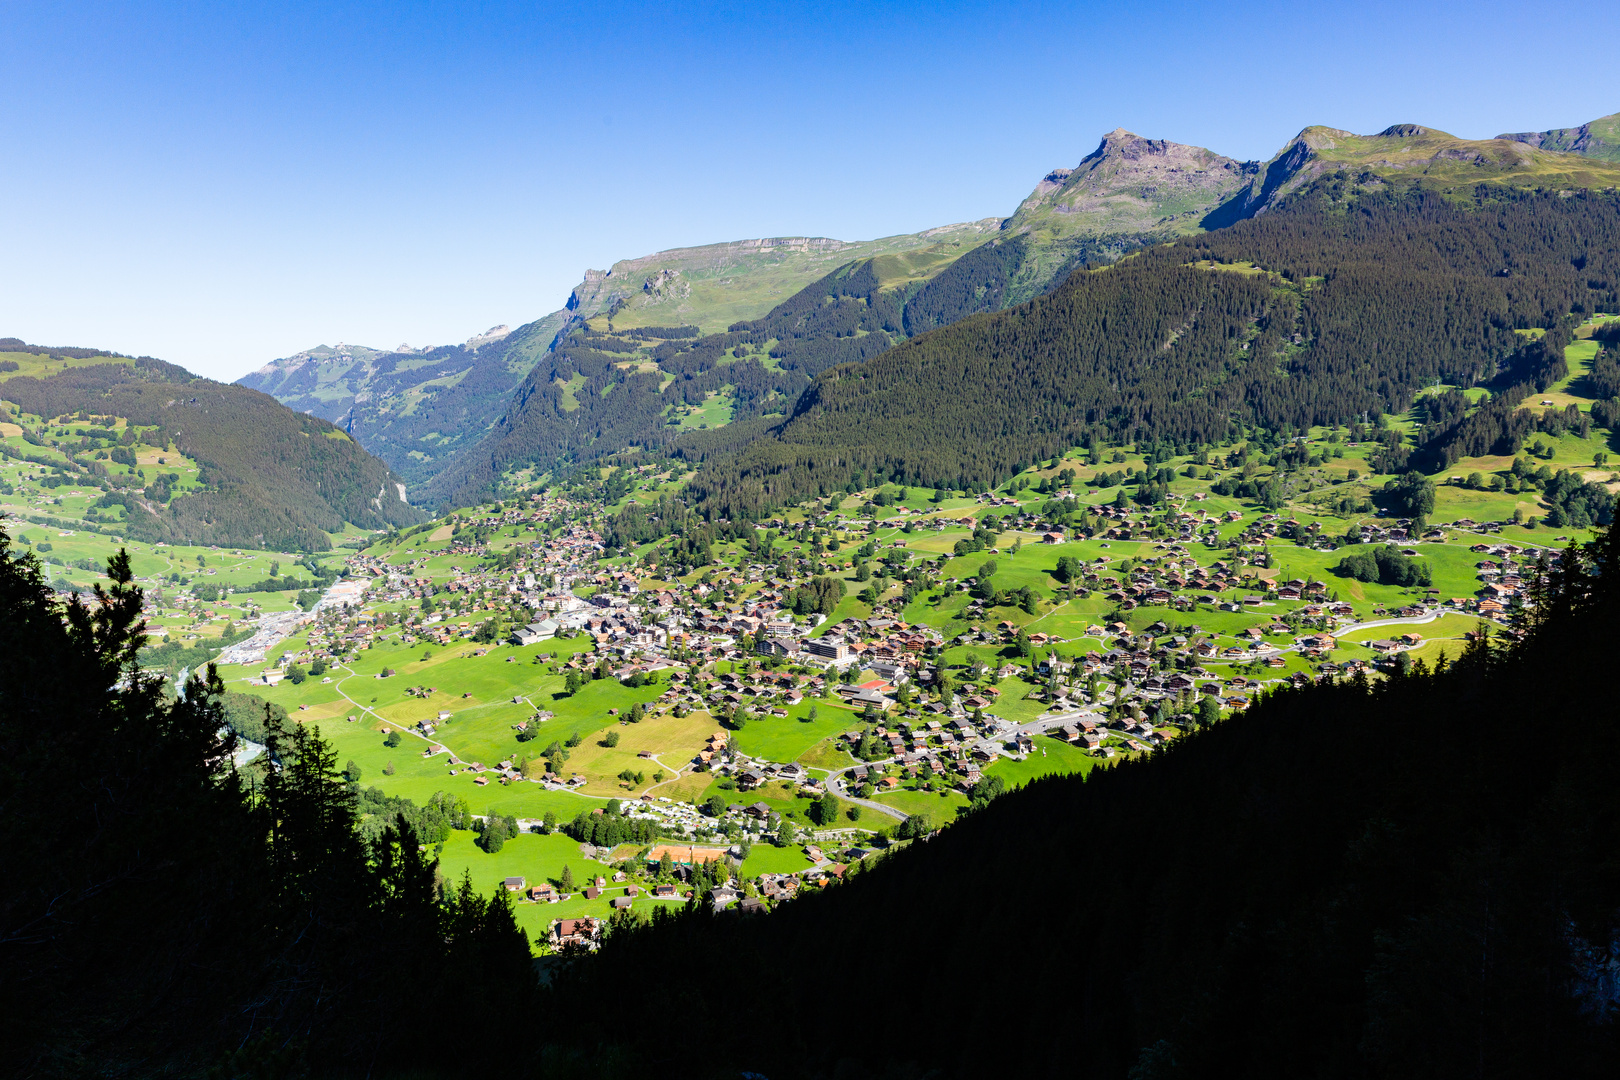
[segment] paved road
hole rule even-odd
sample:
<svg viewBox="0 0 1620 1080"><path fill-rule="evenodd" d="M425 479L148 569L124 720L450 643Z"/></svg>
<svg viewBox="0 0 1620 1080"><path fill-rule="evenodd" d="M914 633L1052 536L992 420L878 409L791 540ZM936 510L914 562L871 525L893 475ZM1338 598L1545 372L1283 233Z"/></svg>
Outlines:
<svg viewBox="0 0 1620 1080"><path fill-rule="evenodd" d="M1441 612L1433 611L1423 617L1401 617L1384 619L1346 625L1331 633L1336 637L1366 629L1392 625L1419 625L1435 621L1441 616Z"/></svg>
<svg viewBox="0 0 1620 1080"><path fill-rule="evenodd" d="M907 819L908 815L894 807L875 801L856 797L848 793L840 778L843 773L848 772L857 767L853 765L828 772L826 783L829 790L838 797L866 808L871 809L903 821ZM865 763L869 766L887 765L899 759L892 757L873 762Z"/></svg>
<svg viewBox="0 0 1620 1080"><path fill-rule="evenodd" d="M1078 710L1046 717L1019 726L1017 731L1022 734L1035 735L1084 719L1092 719L1102 725L1101 734L1114 736L1148 751L1153 749L1151 745L1136 735L1117 729L1106 727L1103 716L1092 710Z"/></svg>

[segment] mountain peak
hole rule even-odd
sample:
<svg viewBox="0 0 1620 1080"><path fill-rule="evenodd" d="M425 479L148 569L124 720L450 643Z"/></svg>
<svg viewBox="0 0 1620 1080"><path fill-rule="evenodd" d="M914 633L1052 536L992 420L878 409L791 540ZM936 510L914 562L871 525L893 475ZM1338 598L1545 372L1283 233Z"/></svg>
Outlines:
<svg viewBox="0 0 1620 1080"><path fill-rule="evenodd" d="M1404 123L1392 125L1378 133L1378 137L1395 138L1407 138L1433 134L1445 135L1446 133L1437 131L1415 124Z"/></svg>
<svg viewBox="0 0 1620 1080"><path fill-rule="evenodd" d="M1143 137L1120 126L1102 136L1096 148L1073 169L1058 168L1045 175L1002 230L1015 233L1034 231L1055 235L1094 236L1164 230L1175 232L1183 225L1194 226L1199 216L1242 185L1246 169L1241 163L1199 147Z"/></svg>

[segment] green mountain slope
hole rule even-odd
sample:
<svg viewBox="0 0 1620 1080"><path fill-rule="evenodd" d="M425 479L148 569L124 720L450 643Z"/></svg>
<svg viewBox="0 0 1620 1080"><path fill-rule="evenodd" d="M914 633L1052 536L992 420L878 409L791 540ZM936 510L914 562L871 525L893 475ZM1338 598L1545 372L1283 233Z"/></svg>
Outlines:
<svg viewBox="0 0 1620 1080"><path fill-rule="evenodd" d="M1620 169L1606 162L1550 149L1540 149L1512 139L1466 140L1416 124L1396 124L1375 135L1365 136L1323 126L1307 127L1254 173L1246 188L1203 222L1208 227L1220 227L1264 211L1281 199L1324 176L1336 175L1366 183L1368 177L1400 186L1421 182L1433 190L1466 192L1475 185L1601 189L1620 185Z"/></svg>
<svg viewBox="0 0 1620 1080"><path fill-rule="evenodd" d="M1002 220L990 217L980 221L943 226L916 233L856 242L806 237L775 237L669 250L616 263L606 272L587 270L584 281L571 292L565 311L583 319L612 309L614 325L621 330L653 326L696 326L702 334L721 332L736 321L757 318L838 267L853 261L926 249L965 252L996 232Z"/></svg>
<svg viewBox="0 0 1620 1080"><path fill-rule="evenodd" d="M616 263L607 271L588 270L563 307L509 333L498 326L459 345L381 350L360 346L321 346L268 363L237 382L272 395L287 405L341 425L400 474L414 489L436 475L457 452L472 447L489 432L539 357L548 352L565 326L611 311L620 330L661 325L695 326L703 333L721 331L738 319L756 318L839 265L853 259L896 254L923 248L962 252L997 230L999 218L861 242L803 237L766 238L669 250Z"/></svg>
<svg viewBox="0 0 1620 1080"><path fill-rule="evenodd" d="M1574 128L1563 128L1537 132L1499 134L1498 139L1518 141L1545 150L1575 153L1620 164L1620 113L1614 113Z"/></svg>
<svg viewBox="0 0 1620 1080"><path fill-rule="evenodd" d="M311 550L330 548L330 534L352 525L376 530L416 522L422 518L406 501L403 481L341 430L323 420L300 413L255 390L197 377L181 368L150 358L132 358L91 350L52 350L7 338L0 342L0 406L21 431L0 442L0 451L39 462L47 488L61 484L102 489L95 518L118 532L150 540Z"/></svg>
<svg viewBox="0 0 1620 1080"><path fill-rule="evenodd" d="M495 348L433 350L425 356L323 360L350 397L322 390L321 364L308 360L298 376L276 383L277 397L344 423L440 506L497 489L503 472L599 457L627 447L656 448L693 425L709 428L783 412L815 374L834 363L877 355L894 343L976 314L1003 310L1048 292L1081 266L1109 262L1147 245L1222 227L1265 212L1297 190L1332 175L1361 187L1413 185L1463 198L1477 185L1602 189L1620 184L1620 169L1593 158L1545 150L1510 140L1468 141L1416 125L1397 125L1369 137L1323 127L1307 128L1266 164L1238 162L1205 149L1113 131L1077 167L1048 173L1011 216L857 244L817 238L775 238L668 251L588 273L563 310L520 330ZM584 382L592 395L582 410L576 384ZM717 376L713 369L736 362L744 365Z"/></svg>
<svg viewBox="0 0 1620 1080"><path fill-rule="evenodd" d="M1487 186L1468 202L1441 191L1395 187L1375 178L1350 190L1331 177L1239 225L1144 251L1105 269L1075 275L1052 294L1008 311L971 318L906 342L862 364L834 367L816 378L787 421L699 472L691 486L719 516L745 517L842 488L851 480L985 490L1034 461L1092 441L1208 443L1226 435L1234 422L1287 431L1408 407L1416 390L1437 380L1455 386L1541 384L1547 377L1541 348L1524 345L1515 328L1557 327L1566 314L1620 309L1620 197L1612 192L1574 197ZM693 448L694 461L712 455L712 448Z"/></svg>
<svg viewBox="0 0 1620 1080"><path fill-rule="evenodd" d="M1147 139L1120 130L1109 134L1077 168L1056 170L1043 179L1011 219L992 218L853 243L821 237L776 237L674 249L616 263L606 271L588 270L563 307L505 337L486 335L462 345L388 352L357 346L319 347L269 364L238 381L299 409L343 425L416 487L435 477L459 453L488 458L491 448L476 445L486 436L507 438L495 429L509 397L518 390L539 358L561 342L560 331L605 314L617 330L695 328L700 335L727 334L736 323L760 320L807 288L817 298L827 295L820 282L834 272L862 279L857 289L885 294L882 304L902 310L889 332L901 337L980 311L995 310L1037 295L1087 259L1111 259L1146 242L1188 230L1243 183L1245 166L1200 148ZM456 489L463 475L487 470L459 461L449 477L432 484L436 494ZM536 378L548 382L557 376L549 367Z"/></svg>

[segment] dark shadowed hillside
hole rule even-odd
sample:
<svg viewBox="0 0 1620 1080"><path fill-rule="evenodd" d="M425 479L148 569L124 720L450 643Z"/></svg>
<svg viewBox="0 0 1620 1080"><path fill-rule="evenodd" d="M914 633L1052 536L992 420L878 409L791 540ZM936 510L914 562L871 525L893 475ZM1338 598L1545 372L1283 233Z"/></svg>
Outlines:
<svg viewBox="0 0 1620 1080"><path fill-rule="evenodd" d="M387 1075L403 1069L455 1068L452 1044L418 1045L445 996L479 1012L526 1008L534 987L527 948L506 901L435 881L435 866L419 845L433 825L407 800L382 800L384 828L368 840L357 831L358 793L316 731L269 713L257 732L269 745L255 767L229 768L236 741L227 731L224 687L213 671L192 677L178 700L140 666L144 600L123 553L109 561L109 583L86 606L54 596L31 551L18 556L0 529L0 827L9 870L0 883L0 1076L274 1076Z"/></svg>

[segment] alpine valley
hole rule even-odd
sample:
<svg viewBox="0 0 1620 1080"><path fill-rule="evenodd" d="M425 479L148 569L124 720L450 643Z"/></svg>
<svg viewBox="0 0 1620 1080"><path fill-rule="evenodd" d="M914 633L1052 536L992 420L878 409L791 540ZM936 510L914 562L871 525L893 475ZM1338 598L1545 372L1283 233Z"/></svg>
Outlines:
<svg viewBox="0 0 1620 1080"><path fill-rule="evenodd" d="M669 250L590 272L556 312L444 347L318 346L224 386L149 357L0 340L0 1046L0 1076L452 1078L495 1069L522 1077L1203 1079L1303 1075L1363 1080L1620 1075L1620 726L1607 683L1620 611L1620 180L1616 115L1579 126L1470 141L1412 123L1368 135L1310 126L1264 163L1114 130L1076 166L1047 173L1011 214L862 242L788 236Z"/></svg>

